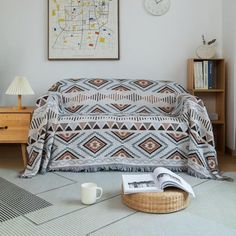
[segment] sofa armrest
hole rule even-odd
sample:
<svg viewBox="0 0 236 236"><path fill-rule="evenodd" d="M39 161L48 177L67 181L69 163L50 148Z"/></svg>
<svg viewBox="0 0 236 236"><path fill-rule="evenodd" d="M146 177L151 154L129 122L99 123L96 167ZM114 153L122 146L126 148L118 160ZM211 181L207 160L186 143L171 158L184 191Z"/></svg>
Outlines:
<svg viewBox="0 0 236 236"><path fill-rule="evenodd" d="M36 109L39 109L46 106L54 107L54 110L58 110L58 113L62 113L63 112L62 105L62 97L60 93L54 92L48 92L37 99L36 104Z"/></svg>
<svg viewBox="0 0 236 236"><path fill-rule="evenodd" d="M189 113L189 112L197 107L199 112L204 112L205 114L206 110L205 106L203 102L200 98L199 98L190 94L186 94L188 93L184 94L178 94L176 97L176 101L175 106L170 115L177 116L181 115L185 113L185 114Z"/></svg>
<svg viewBox="0 0 236 236"><path fill-rule="evenodd" d="M26 168L20 175L22 177L31 177L37 173L40 169L43 165L43 167L47 166L50 159L51 151L52 146L54 138L54 134L57 126L59 114L62 112L61 107L61 97L59 93L54 93L49 92L38 99L36 103L36 108L33 115L31 122L30 127L28 138L28 144L27 148L28 156L28 164ZM34 159L37 158L37 161ZM34 169L32 172L32 168Z"/></svg>

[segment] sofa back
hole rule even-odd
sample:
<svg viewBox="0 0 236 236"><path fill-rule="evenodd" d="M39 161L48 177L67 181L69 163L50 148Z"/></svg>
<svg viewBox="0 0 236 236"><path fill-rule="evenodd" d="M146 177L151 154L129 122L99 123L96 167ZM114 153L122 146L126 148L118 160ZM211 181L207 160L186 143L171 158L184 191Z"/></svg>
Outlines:
<svg viewBox="0 0 236 236"><path fill-rule="evenodd" d="M166 81L141 80L121 79L103 79L97 78L87 79L70 79L62 80L54 84L49 90L51 92L56 92L61 94L62 98L62 104L61 105L65 113L69 114L78 113L82 114L91 113L148 113L146 114L163 112L168 113L174 109L176 94L187 92L182 86L174 82Z"/></svg>

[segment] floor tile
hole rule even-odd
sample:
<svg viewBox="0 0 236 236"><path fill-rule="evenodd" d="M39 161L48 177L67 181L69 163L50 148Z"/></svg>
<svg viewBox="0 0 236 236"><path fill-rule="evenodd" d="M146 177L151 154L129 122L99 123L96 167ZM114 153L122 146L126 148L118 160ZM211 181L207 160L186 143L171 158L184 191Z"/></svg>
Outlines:
<svg viewBox="0 0 236 236"><path fill-rule="evenodd" d="M69 185L75 183L73 180L69 180L61 176L59 176L53 173L48 173L44 175L38 175L32 178L20 178L18 177L19 171L13 170L0 169L0 177L1 177L18 186L34 194L36 194L47 191L53 189Z"/></svg>
<svg viewBox="0 0 236 236"><path fill-rule="evenodd" d="M34 235L54 235L58 236L63 235L86 235L91 232L124 218L134 213L134 211L128 208L124 205L121 202L120 196L118 196L113 198L88 207L71 213L67 215L53 220L40 225L38 227L37 233Z"/></svg>
<svg viewBox="0 0 236 236"><path fill-rule="evenodd" d="M191 215L190 213L185 213L184 210L176 213L164 214L155 214L137 213L130 216L112 224L102 228L88 235L95 236L131 236L129 235L141 236L145 235L152 236L181 236L185 235L198 236L206 235L209 236L224 235L231 236L236 235L236 231L228 228L223 225L217 223L197 216Z"/></svg>
<svg viewBox="0 0 236 236"><path fill-rule="evenodd" d="M194 188L195 193L196 197L191 203L191 204L187 210L190 213L196 216L199 216L209 220L211 220L224 225L233 229L236 229L236 173L227 173L228 176L234 178L234 182L220 181L209 181L205 183Z"/></svg>
<svg viewBox="0 0 236 236"><path fill-rule="evenodd" d="M236 196L236 173L226 173L227 176L234 178L234 182L206 180L195 178L184 173L179 174L194 187L196 198L191 198L190 205L184 210L179 212L168 214L148 214L137 212L129 208L122 203L120 194L121 186L121 175L127 172L106 172L84 173L59 172L49 173L45 175L38 175L31 179L21 179L17 177L18 171L0 168L0 176L17 185L27 190L52 203L53 206L28 214L23 217L19 217L0 224L0 235L3 236L15 235L19 236L24 235L57 236L64 235L73 236L90 234L103 236L122 235L153 235L157 236L188 235L195 236L210 235L236 235L236 206L235 202ZM85 182L94 182L103 188L104 192L102 199L95 204L87 206L80 203L80 185Z"/></svg>
<svg viewBox="0 0 236 236"><path fill-rule="evenodd" d="M101 227L105 227L105 226L124 218L134 213L134 211L130 209L121 203L120 195L118 196L88 207L57 218L51 221L46 222L38 225L24 217L19 217L9 221L0 224L0 236L11 236L15 235L20 236L62 236L66 235L71 236L86 235L90 232L95 231Z"/></svg>
<svg viewBox="0 0 236 236"><path fill-rule="evenodd" d="M76 174L66 173L63 174L64 177L72 179L78 181L74 184L69 185L62 188L55 189L37 195L41 198L53 204L49 209L44 209L28 214L27 217L33 221L38 224L42 223L72 212L87 207L81 203L80 194L80 187L82 183L87 182L95 182L99 186L103 188L103 194L101 198L96 202L100 202L118 195L121 193L121 174L117 172L115 173L82 173Z"/></svg>

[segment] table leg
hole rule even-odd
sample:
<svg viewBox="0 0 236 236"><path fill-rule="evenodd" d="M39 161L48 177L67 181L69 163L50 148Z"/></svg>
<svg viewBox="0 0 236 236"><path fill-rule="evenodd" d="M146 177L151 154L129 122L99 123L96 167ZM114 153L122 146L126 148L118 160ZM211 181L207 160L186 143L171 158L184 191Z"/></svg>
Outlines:
<svg viewBox="0 0 236 236"><path fill-rule="evenodd" d="M24 167L25 169L27 165L27 155L26 148L26 144L21 144L22 157L23 161Z"/></svg>

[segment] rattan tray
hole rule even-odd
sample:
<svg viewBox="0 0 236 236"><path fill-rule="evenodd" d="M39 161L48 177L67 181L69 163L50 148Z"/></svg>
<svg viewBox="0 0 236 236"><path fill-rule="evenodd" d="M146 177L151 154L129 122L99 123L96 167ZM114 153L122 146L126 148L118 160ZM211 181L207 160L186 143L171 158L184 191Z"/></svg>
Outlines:
<svg viewBox="0 0 236 236"><path fill-rule="evenodd" d="M149 193L151 192L142 193L124 194L123 191L123 187L122 190L122 199L123 203L127 205L129 207L139 211L151 213L169 213L178 211L183 209L187 207L189 203L189 194L182 190L175 188L169 188L164 191L165 192L161 192Z"/></svg>

